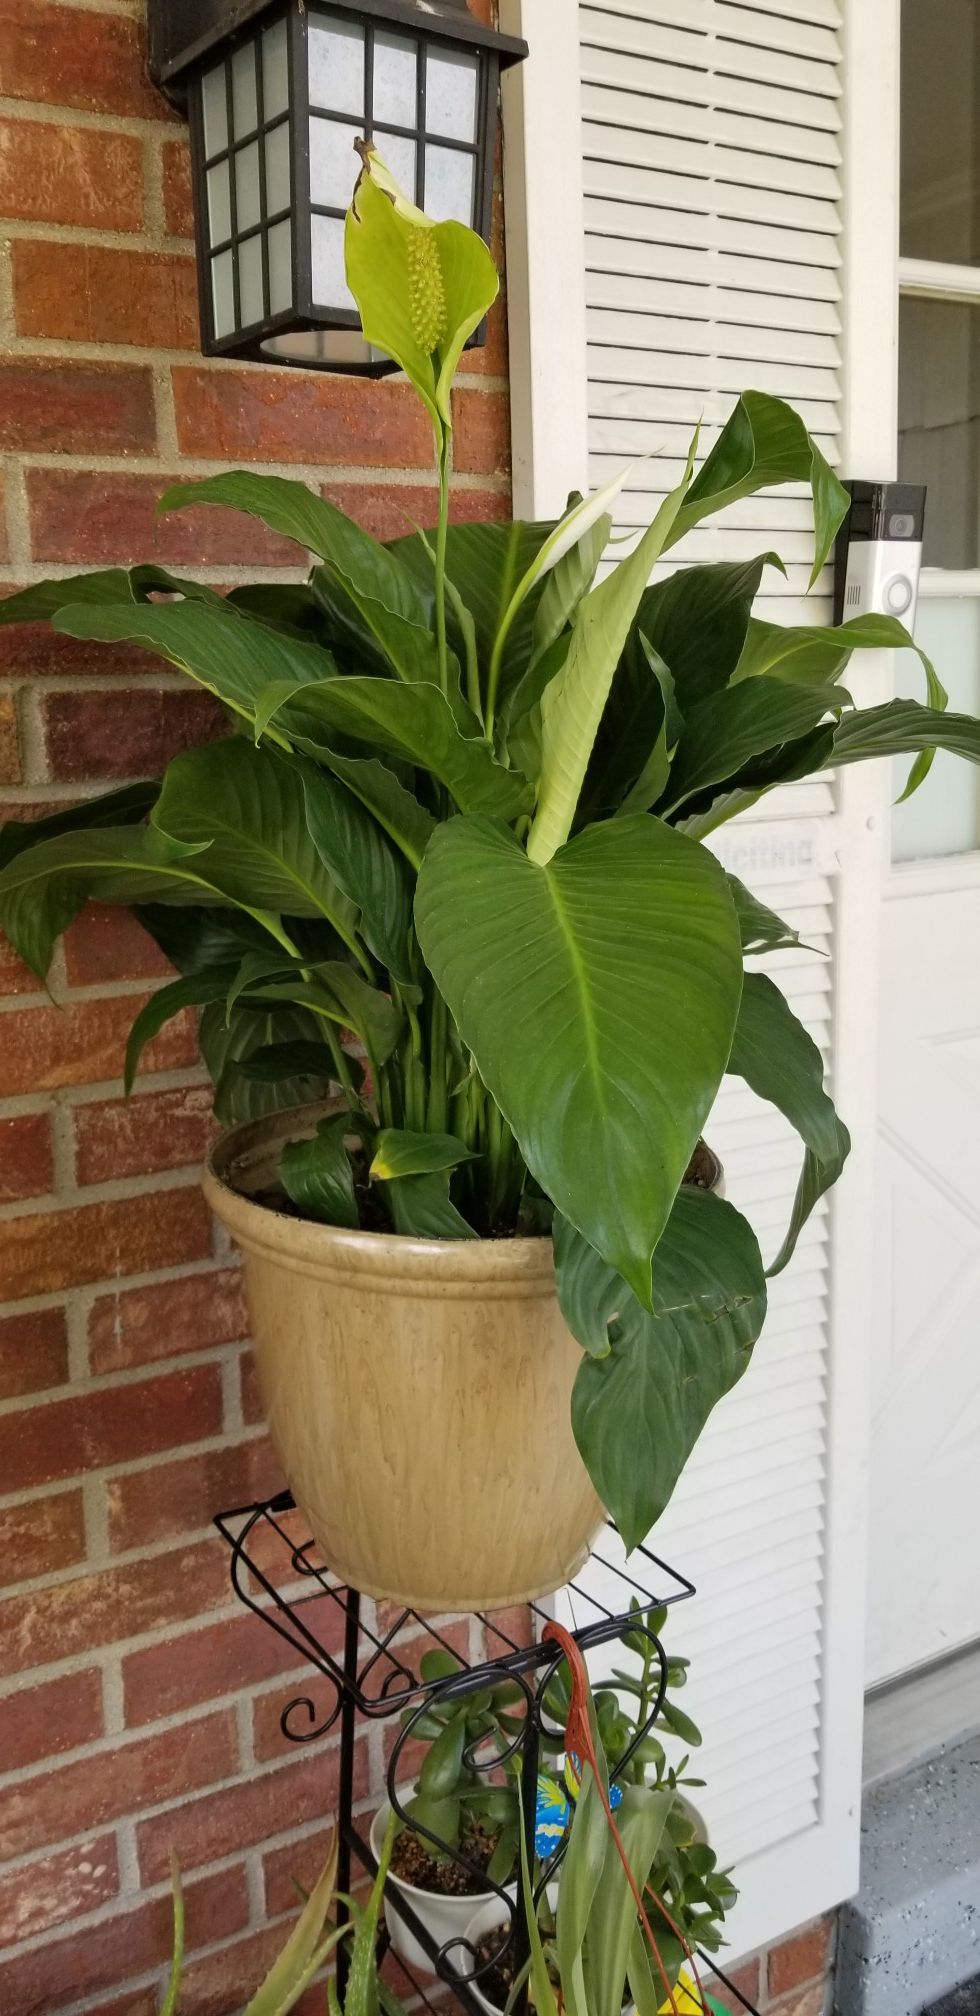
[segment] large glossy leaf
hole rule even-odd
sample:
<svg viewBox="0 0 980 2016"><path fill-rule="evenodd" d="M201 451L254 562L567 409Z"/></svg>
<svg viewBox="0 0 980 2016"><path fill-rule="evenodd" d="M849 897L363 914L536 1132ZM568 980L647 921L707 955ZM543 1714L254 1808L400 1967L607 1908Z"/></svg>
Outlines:
<svg viewBox="0 0 980 2016"><path fill-rule="evenodd" d="M220 903L224 897L208 878L202 852L169 842L152 828L140 826L64 833L22 851L0 872L0 926L22 958L42 980L47 974L56 940L90 900L129 906L161 902L199 904Z"/></svg>
<svg viewBox="0 0 980 2016"><path fill-rule="evenodd" d="M217 608L187 601L163 605L104 606L72 605L58 611L53 626L64 634L109 642L131 641L167 660L214 694L240 716L252 723L259 698L268 686L288 682L293 688L323 682L337 671L329 654L317 646L252 620L224 604Z"/></svg>
<svg viewBox="0 0 980 2016"><path fill-rule="evenodd" d="M785 571L777 555L769 552L749 562L724 562L681 569L644 591L635 626L668 664L682 715L728 685L743 652L753 601L758 593L764 568L769 565Z"/></svg>
<svg viewBox="0 0 980 2016"><path fill-rule="evenodd" d="M405 1177L439 1174L451 1171L465 1161L473 1159L473 1154L457 1136L419 1133L408 1130L385 1128L379 1132L369 1173L372 1179L387 1182Z"/></svg>
<svg viewBox="0 0 980 2016"><path fill-rule="evenodd" d="M322 1025L304 1009L276 1003L260 1010L239 1005L228 1020L223 1002L204 1007L199 1026L200 1049L214 1086L214 1112L220 1123L228 1127L308 1104L322 1096L322 1074L298 1069L295 1077L253 1078L245 1070L250 1061L271 1048L289 1044L322 1045Z"/></svg>
<svg viewBox="0 0 980 2016"><path fill-rule="evenodd" d="M765 1276L754 1232L730 1203L687 1186L678 1195L656 1254L652 1314L642 1307L629 1288L570 1227L555 1229L559 1290L566 1322L589 1349L577 1376L573 1396L573 1426L579 1450L601 1497L616 1519L628 1549L640 1544L659 1519L714 1406L744 1373L767 1313Z"/></svg>
<svg viewBox="0 0 980 2016"><path fill-rule="evenodd" d="M410 688L389 680L350 677L296 690L288 685L269 692L258 724L261 733L269 726L282 729L316 754L322 737L341 732L428 771L444 784L462 811L485 811L509 818L530 807L530 791L525 779L497 763L485 739L461 736L449 704L438 688L429 684ZM324 762L332 761L328 750L324 749Z"/></svg>
<svg viewBox="0 0 980 2016"><path fill-rule="evenodd" d="M91 827L105 828L136 823L152 809L160 789L159 781L142 784L134 784L80 803L35 821L9 821L0 826L0 869L28 848L66 833L78 832Z"/></svg>
<svg viewBox="0 0 980 2016"><path fill-rule="evenodd" d="M844 699L836 686L798 686L762 676L713 695L688 713L672 765L669 783L660 811L671 813L711 787L739 784L746 765L794 743L821 723L831 711L839 715Z"/></svg>
<svg viewBox="0 0 980 2016"><path fill-rule="evenodd" d="M474 621L479 662L488 667L497 634L516 587L555 528L552 523L514 521L509 524L461 524L449 526L447 541L447 574ZM540 593L527 601L510 633L505 651L501 679L501 694L508 692L526 666L531 653L532 628ZM420 583L431 585L433 577L432 562L420 537L414 535L396 542L392 550Z"/></svg>
<svg viewBox="0 0 980 2016"><path fill-rule="evenodd" d="M310 830L307 814L308 793L314 795L313 778L304 778L296 764L270 748L257 748L241 736L188 753L170 764L153 816L153 826L176 841L206 847L203 865L209 881L231 901L256 909L297 917L324 917L350 947L357 949L358 910L333 877Z"/></svg>
<svg viewBox="0 0 980 2016"><path fill-rule="evenodd" d="M364 166L347 219L345 240L346 278L356 301L365 338L392 357L407 374L427 405L437 429L452 427L451 386L464 346L496 299L500 284L490 252L479 235L453 220L435 223L406 199L374 148L362 149Z"/></svg>
<svg viewBox="0 0 980 2016"><path fill-rule="evenodd" d="M836 723L832 720L794 740L764 751L749 760L737 774L723 783L703 790L687 801L676 823L678 830L701 839L739 814L749 810L768 792L783 784L810 776L829 763L834 746Z"/></svg>
<svg viewBox="0 0 980 2016"><path fill-rule="evenodd" d="M221 607L224 599L215 589L171 574L168 570L152 565L143 565L130 570L115 568L36 583L0 600L0 625L51 619L62 609L71 605L135 604L156 593L172 594Z"/></svg>
<svg viewBox="0 0 980 2016"><path fill-rule="evenodd" d="M674 526L668 544L676 544L691 527L710 514L768 487L803 482L812 487L815 547L811 581L815 581L829 554L837 531L849 508L849 497L796 413L784 401L750 390L742 394L721 435L705 461Z"/></svg>
<svg viewBox="0 0 980 2016"><path fill-rule="evenodd" d="M131 1092L143 1051L168 1022L189 1007L202 1007L211 1002L224 1002L235 982L238 969L233 965L223 965L206 972L185 976L159 987L140 1011L131 1028L125 1055L124 1084L127 1095Z"/></svg>
<svg viewBox="0 0 980 2016"><path fill-rule="evenodd" d="M909 700L899 699L878 707L862 710L849 716L837 727L832 751L826 760L835 767L841 764L941 748L974 763L980 762L980 721L971 716L937 710Z"/></svg>
<svg viewBox="0 0 980 2016"><path fill-rule="evenodd" d="M393 1178L384 1185L396 1232L405 1237L445 1240L478 1237L476 1233L459 1212L450 1197L450 1171Z"/></svg>
<svg viewBox="0 0 980 2016"><path fill-rule="evenodd" d="M504 1114L534 1176L560 1209L649 1303L651 1258L727 1063L737 1013L742 968L737 920L723 873L709 853L642 815L587 829L544 865L530 861L508 829L484 819L459 819L437 829L424 860L416 898L416 922L422 951L483 1079Z"/></svg>
<svg viewBox="0 0 980 2016"><path fill-rule="evenodd" d="M800 945L799 934L751 892L739 879L729 872L727 879L738 918L743 954L794 948Z"/></svg>
<svg viewBox="0 0 980 2016"><path fill-rule="evenodd" d="M431 625L432 602L394 552L381 544L338 509L300 482L251 472L231 472L178 487L165 494L160 507L163 511L203 504L225 506L258 518L276 532L296 540L322 558L331 586L341 597L336 610L356 638L365 638L404 681L437 680L438 656ZM312 580L315 593L320 585L318 569ZM331 608L330 594L324 594L325 607Z"/></svg>
<svg viewBox="0 0 980 2016"><path fill-rule="evenodd" d="M849 1151L850 1139L823 1085L823 1065L819 1050L774 983L764 974L746 973L728 1071L743 1078L759 1097L778 1108L800 1135L808 1159L794 1205L791 1230L776 1263L777 1269L786 1265L809 1211L819 1196L838 1179Z"/></svg>
<svg viewBox="0 0 980 2016"><path fill-rule="evenodd" d="M418 868L436 822L386 765L376 758L346 756L320 743L318 760L339 777L366 808L414 867Z"/></svg>
<svg viewBox="0 0 980 2016"><path fill-rule="evenodd" d="M360 913L361 930L370 949L398 981L410 980L412 968L409 946L412 918L412 882L405 860L393 851L377 822L339 781L309 763L298 763L305 800L307 826L316 849L331 879Z"/></svg>
<svg viewBox="0 0 980 2016"><path fill-rule="evenodd" d="M325 1118L320 1122L313 1137L286 1143L280 1158L280 1180L289 1197L309 1219L354 1230L360 1223L352 1167L345 1143L350 1124L347 1114Z"/></svg>
<svg viewBox="0 0 980 2016"><path fill-rule="evenodd" d="M874 613L851 619L839 626L787 626L751 620L734 674L735 682L771 673L785 681L807 684L827 684L838 678L855 650L876 649L894 650L912 649L919 658L926 676L927 690L933 704L939 705L946 699L930 659L921 651L903 624L895 618Z"/></svg>
<svg viewBox="0 0 980 2016"><path fill-rule="evenodd" d="M559 672L546 688L541 698L542 748L537 810L528 841L528 853L536 863L546 863L570 834L609 691L651 569L664 546L688 487L694 452L693 444L683 482L664 500L652 524L629 556L579 603L567 655Z"/></svg>
<svg viewBox="0 0 980 2016"><path fill-rule="evenodd" d="M589 1918L587 1934L590 1991L588 2016L622 2016L630 1948L637 1925L637 1906L615 1839L609 1832L602 1871ZM676 1795L668 1786L658 1790L647 1785L625 1786L616 1821L629 1870L641 1895L645 1892Z"/></svg>
<svg viewBox="0 0 980 2016"><path fill-rule="evenodd" d="M366 1048L373 1066L379 1068L388 1061L403 1031L403 1016L388 995L369 985L353 967L339 961L327 961L315 969L308 978L295 977L254 983L249 990L249 1001L278 1001L302 1005L321 1020L354 1030Z"/></svg>

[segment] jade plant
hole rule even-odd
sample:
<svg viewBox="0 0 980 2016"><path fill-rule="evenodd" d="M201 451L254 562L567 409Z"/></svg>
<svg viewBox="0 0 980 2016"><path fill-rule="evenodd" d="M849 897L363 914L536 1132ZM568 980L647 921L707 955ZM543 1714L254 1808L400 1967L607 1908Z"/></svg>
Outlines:
<svg viewBox="0 0 980 2016"><path fill-rule="evenodd" d="M512 1712L525 1701L522 1688L513 1682L502 1680L471 1693L446 1698L436 1691L421 1713L414 1706L404 1710L401 1724L426 1746L413 1796L405 1806L410 1822L423 1831L412 1838L412 1826L396 1838L393 1865L397 1874L424 1887L440 1888L440 1870L460 1874L460 1853L493 1884L507 1883L516 1869L520 1820L519 1755L514 1750L524 1727L523 1716ZM465 1670L451 1652L433 1647L420 1660L420 1678L435 1689Z"/></svg>
<svg viewBox="0 0 980 2016"><path fill-rule="evenodd" d="M406 200L367 147L346 231L347 271L366 337L401 365L432 421L439 482L438 523L382 545L308 486L252 472L187 483L162 498L164 512L207 503L252 515L315 557L308 581L217 591L150 565L37 584L5 601L4 622L49 620L62 635L144 648L220 698L233 733L172 762L163 776L0 834L0 924L36 975L46 976L57 939L89 899L130 906L178 970L136 1019L124 1068L130 1084L147 1040L176 1012L194 1006L219 1118L227 1124L314 1102L334 1103L311 1138L301 1125L281 1158L283 1202L323 1224L446 1240L528 1233L553 1236L561 1309L583 1352L573 1400L575 1437L598 1490L632 1547L659 1517L712 1407L744 1372L765 1317L767 1275L753 1228L728 1201L684 1181L721 1083L731 1073L782 1110L802 1137L802 1171L791 1223L769 1273L787 1265L808 1212L840 1175L850 1144L823 1085L819 1052L754 956L796 944L796 934L720 867L705 839L782 782L871 758L913 754L913 789L938 745L980 761L980 723L945 710L945 694L927 663L925 699L860 709L841 680L852 650L909 644L897 621L866 617L836 628L782 628L752 618L752 601L775 554L650 576L698 524L775 484L806 485L813 497L815 579L848 506L844 491L800 419L782 401L747 390L702 460L696 435L680 476L631 550L610 546L611 512L629 471L551 523L449 524L453 378L465 343L493 303L499 281L484 242L457 223L431 221Z"/></svg>

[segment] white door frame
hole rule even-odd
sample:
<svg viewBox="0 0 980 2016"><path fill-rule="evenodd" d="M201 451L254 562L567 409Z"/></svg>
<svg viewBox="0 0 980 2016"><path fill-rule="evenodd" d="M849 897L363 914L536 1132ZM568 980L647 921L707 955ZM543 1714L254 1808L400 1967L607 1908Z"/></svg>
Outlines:
<svg viewBox="0 0 980 2016"><path fill-rule="evenodd" d="M748 1915L739 1917L739 1947L761 1944L841 1900L858 1886L872 1298L871 1238L876 1116L875 1070L879 915L888 841L888 765L845 768L839 782L838 1000L834 1071L835 1095L855 1137L853 1156L832 1208L833 1277L824 1653L824 1710L820 1821L809 1832L762 1855ZM500 0L501 26L529 40L530 59L509 72L504 89L504 157L516 513L541 517L559 511L569 490L587 486L588 450L578 0ZM879 480L894 475L897 450L899 0L843 0L845 41L844 474ZM877 654L856 660L852 680L863 702L872 704L891 695L892 665Z"/></svg>

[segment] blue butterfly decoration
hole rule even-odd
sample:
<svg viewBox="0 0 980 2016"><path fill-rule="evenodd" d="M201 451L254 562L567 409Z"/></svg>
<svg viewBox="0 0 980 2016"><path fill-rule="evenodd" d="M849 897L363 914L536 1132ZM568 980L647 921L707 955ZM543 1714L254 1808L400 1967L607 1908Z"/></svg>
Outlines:
<svg viewBox="0 0 980 2016"><path fill-rule="evenodd" d="M535 1840L535 1852L538 1859L543 1862L549 1860L559 1845L566 1831L571 1815L571 1801L577 1800L581 1784L581 1771L578 1758L571 1752L566 1760L564 1771L565 1786L545 1774L538 1776ZM610 1806L614 1812L622 1802L623 1792L620 1786L613 1783L610 1787Z"/></svg>

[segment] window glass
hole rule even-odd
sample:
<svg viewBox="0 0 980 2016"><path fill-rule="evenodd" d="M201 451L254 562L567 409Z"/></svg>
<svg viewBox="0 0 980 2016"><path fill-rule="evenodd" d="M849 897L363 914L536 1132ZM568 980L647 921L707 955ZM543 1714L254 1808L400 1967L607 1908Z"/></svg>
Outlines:
<svg viewBox="0 0 980 2016"><path fill-rule="evenodd" d="M903 0L901 22L901 213L900 250L903 256L953 263L980 264L980 7L975 0Z"/></svg>
<svg viewBox="0 0 980 2016"><path fill-rule="evenodd" d="M980 849L980 769L946 752L938 751L926 781L907 803L892 806L892 853L895 861L936 858ZM916 639L938 667L950 694L950 709L980 715L980 600L973 598L928 598L920 601L915 629ZM922 667L911 652L902 652L896 658L896 695L922 701L923 695ZM913 758L905 757L894 761L894 798L904 789Z"/></svg>
<svg viewBox="0 0 980 2016"><path fill-rule="evenodd" d="M963 569L980 567L980 303L937 301L907 297L900 304L899 376L899 479L927 485L923 561L926 566Z"/></svg>
<svg viewBox="0 0 980 2016"><path fill-rule="evenodd" d="M365 88L365 51L363 26L337 20L328 27L311 20L309 28L309 80L310 104L326 110L363 118Z"/></svg>

